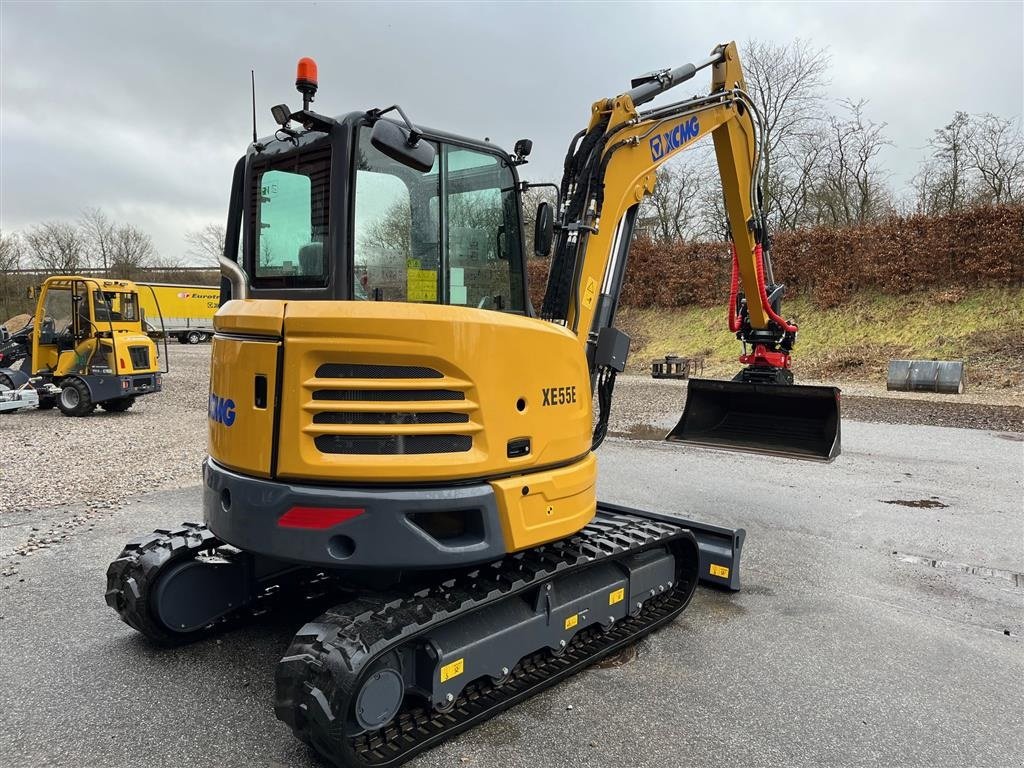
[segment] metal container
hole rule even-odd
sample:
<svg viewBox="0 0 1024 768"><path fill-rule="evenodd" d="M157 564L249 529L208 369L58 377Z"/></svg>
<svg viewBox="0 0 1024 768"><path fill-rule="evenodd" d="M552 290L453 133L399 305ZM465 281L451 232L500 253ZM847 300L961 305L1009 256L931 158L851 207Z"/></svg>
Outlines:
<svg viewBox="0 0 1024 768"><path fill-rule="evenodd" d="M888 368L887 387L888 391L919 391L949 394L962 394L965 389L965 367L963 361L890 360Z"/></svg>

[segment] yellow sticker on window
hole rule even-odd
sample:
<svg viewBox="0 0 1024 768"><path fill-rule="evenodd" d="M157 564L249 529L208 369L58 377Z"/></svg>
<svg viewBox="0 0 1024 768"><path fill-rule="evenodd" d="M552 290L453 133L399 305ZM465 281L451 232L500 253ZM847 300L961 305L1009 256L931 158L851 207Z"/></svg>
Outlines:
<svg viewBox="0 0 1024 768"><path fill-rule="evenodd" d="M409 301L418 302L433 302L437 300L437 271L410 268L407 271L407 297Z"/></svg>
<svg viewBox="0 0 1024 768"><path fill-rule="evenodd" d="M593 307L598 285L597 286L597 281L592 278L588 278L585 288L583 299L583 305L588 309Z"/></svg>
<svg viewBox="0 0 1024 768"><path fill-rule="evenodd" d="M709 571L712 576L723 578L729 578L730 570L728 567L714 564L710 564Z"/></svg>
<svg viewBox="0 0 1024 768"><path fill-rule="evenodd" d="M609 598L609 605L613 605L620 602L624 599L624 588L620 588L610 593Z"/></svg>
<svg viewBox="0 0 1024 768"><path fill-rule="evenodd" d="M464 658L460 658L452 662L441 667L440 672L440 682L444 683L449 680L460 675L464 672Z"/></svg>
<svg viewBox="0 0 1024 768"><path fill-rule="evenodd" d="M564 624L564 629L568 630L578 625L579 614L575 614L566 618Z"/></svg>

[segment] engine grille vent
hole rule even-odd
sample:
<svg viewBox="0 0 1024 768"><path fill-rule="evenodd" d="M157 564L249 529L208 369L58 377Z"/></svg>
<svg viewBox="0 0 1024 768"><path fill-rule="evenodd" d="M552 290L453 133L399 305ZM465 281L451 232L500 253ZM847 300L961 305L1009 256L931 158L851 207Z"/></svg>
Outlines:
<svg viewBox="0 0 1024 768"><path fill-rule="evenodd" d="M401 435L365 436L321 435L315 438L314 443L320 452L334 454L384 455L404 455L465 452L470 450L472 446L471 435Z"/></svg>
<svg viewBox="0 0 1024 768"><path fill-rule="evenodd" d="M401 424L460 424L469 422L469 415L465 413L437 412L414 413L410 412L321 412L314 415L313 424L360 424L364 425Z"/></svg>
<svg viewBox="0 0 1024 768"><path fill-rule="evenodd" d="M465 400L465 393L455 390L359 390L343 389L341 390L315 390L312 395L314 400L387 402L430 401L437 401L441 400L456 401Z"/></svg>
<svg viewBox="0 0 1024 768"><path fill-rule="evenodd" d="M317 365L314 377L303 384L309 398L305 410L311 420L303 431L312 437L316 450L326 454L369 455L410 455L460 453L473 449L474 434L483 430L477 420L478 406L467 397L472 383L427 366L331 362Z"/></svg>
<svg viewBox="0 0 1024 768"><path fill-rule="evenodd" d="M427 367L390 365L339 363L327 363L318 367L316 373L317 378L350 378L373 379L398 378L443 378L443 373Z"/></svg>

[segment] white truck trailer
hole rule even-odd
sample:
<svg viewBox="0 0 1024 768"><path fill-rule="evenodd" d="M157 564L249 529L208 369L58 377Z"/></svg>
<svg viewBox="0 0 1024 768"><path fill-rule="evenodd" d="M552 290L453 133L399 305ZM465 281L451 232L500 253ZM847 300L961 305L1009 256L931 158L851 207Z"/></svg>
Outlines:
<svg viewBox="0 0 1024 768"><path fill-rule="evenodd" d="M220 305L220 286L189 285L139 282L139 300L144 313L148 332L154 335L160 334L160 319L162 315L164 331L167 336L175 338L182 344L196 344L210 340L213 333L213 317Z"/></svg>

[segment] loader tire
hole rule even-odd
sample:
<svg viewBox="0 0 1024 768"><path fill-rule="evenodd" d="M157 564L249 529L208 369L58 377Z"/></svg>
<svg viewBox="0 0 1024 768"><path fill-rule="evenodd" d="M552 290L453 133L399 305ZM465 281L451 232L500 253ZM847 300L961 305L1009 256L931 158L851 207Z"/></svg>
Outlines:
<svg viewBox="0 0 1024 768"><path fill-rule="evenodd" d="M0 374L0 387L5 387L12 390L15 388L12 381L8 376L4 374Z"/></svg>
<svg viewBox="0 0 1024 768"><path fill-rule="evenodd" d="M57 406L57 398L53 396L40 396L38 407L39 410L51 410Z"/></svg>
<svg viewBox="0 0 1024 768"><path fill-rule="evenodd" d="M130 396L106 401L99 404L102 409L108 412L117 413L124 412L131 408L135 401L135 397Z"/></svg>
<svg viewBox="0 0 1024 768"><path fill-rule="evenodd" d="M90 415L95 409L95 404L92 399L88 386L81 379L73 378L64 382L61 386L61 393L58 399L58 406L64 416L80 417Z"/></svg>

